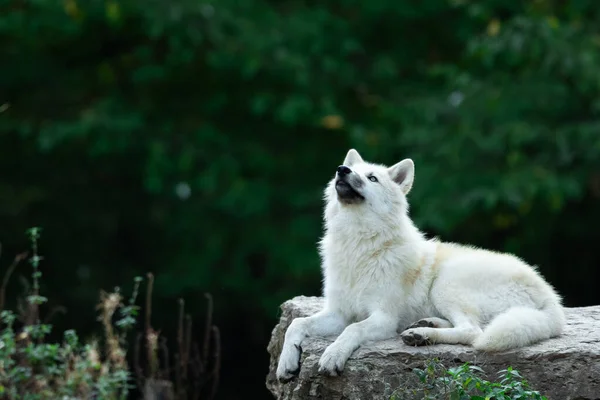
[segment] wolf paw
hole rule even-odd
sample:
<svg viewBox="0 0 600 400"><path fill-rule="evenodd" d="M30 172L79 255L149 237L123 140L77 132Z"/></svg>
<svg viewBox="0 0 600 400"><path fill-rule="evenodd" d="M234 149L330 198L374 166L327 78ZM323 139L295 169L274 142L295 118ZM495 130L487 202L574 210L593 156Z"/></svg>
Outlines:
<svg viewBox="0 0 600 400"><path fill-rule="evenodd" d="M417 328L449 328L453 327L452 323L446 319L435 317L424 318L419 320L408 327L405 330Z"/></svg>
<svg viewBox="0 0 600 400"><path fill-rule="evenodd" d="M422 319L414 323L407 328L408 329L423 327L437 328L436 324L432 321L427 319Z"/></svg>
<svg viewBox="0 0 600 400"><path fill-rule="evenodd" d="M347 358L335 343L326 348L319 361L319 368L318 372L323 375L328 376L341 376Z"/></svg>
<svg viewBox="0 0 600 400"><path fill-rule="evenodd" d="M432 343L427 335L418 332L418 329L410 329L401 333L401 337L403 341L406 345L413 346L419 346L428 345L432 344Z"/></svg>
<svg viewBox="0 0 600 400"><path fill-rule="evenodd" d="M302 349L299 345L285 345L280 356L278 367L276 373L278 380L283 383L289 382L291 380L299 373L300 369L300 357Z"/></svg>

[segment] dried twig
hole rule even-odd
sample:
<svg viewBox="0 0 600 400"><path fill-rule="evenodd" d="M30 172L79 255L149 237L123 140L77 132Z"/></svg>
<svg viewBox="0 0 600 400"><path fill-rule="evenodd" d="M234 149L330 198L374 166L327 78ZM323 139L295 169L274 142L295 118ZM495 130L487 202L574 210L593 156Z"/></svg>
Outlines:
<svg viewBox="0 0 600 400"><path fill-rule="evenodd" d="M203 365L207 365L208 354L209 348L211 329L212 325L213 307L213 298L209 293L205 293L205 297L207 300L207 314L206 318L204 335L203 356Z"/></svg>
<svg viewBox="0 0 600 400"><path fill-rule="evenodd" d="M162 371L162 376L161 374L162 379L168 379L170 375L170 361L169 352L167 344L167 340L165 337L161 337L160 347L162 351L163 355L163 358L164 368Z"/></svg>
<svg viewBox="0 0 600 400"><path fill-rule="evenodd" d="M176 374L177 390L178 396L183 396L184 368L184 361L185 357L184 352L184 320L185 302L183 299L179 299L179 313L178 320L177 341L178 345L177 364Z"/></svg>
<svg viewBox="0 0 600 400"><path fill-rule="evenodd" d="M7 270L4 276L2 283L0 287L0 312L4 309L6 289L10 278L12 274L15 269L20 263L22 261L28 257L28 253L24 252L16 256L12 263ZM1 253L1 244L0 246L0 255Z"/></svg>
<svg viewBox="0 0 600 400"><path fill-rule="evenodd" d="M140 346L142 342L143 335L140 331L137 336L135 341L134 348L134 361L133 361L136 377L136 381L138 386L141 390L144 386L144 376L143 371L141 367L140 360Z"/></svg>
<svg viewBox="0 0 600 400"><path fill-rule="evenodd" d="M184 351L184 321L185 302L183 299L179 299L179 309L178 322L177 337L178 349L180 356Z"/></svg>
<svg viewBox="0 0 600 400"><path fill-rule="evenodd" d="M48 323L54 316L54 315L58 313L65 314L67 313L67 309L65 307L61 306L56 306L52 308L48 314L44 319L44 324Z"/></svg>
<svg viewBox="0 0 600 400"><path fill-rule="evenodd" d="M194 376L194 381L193 383L194 389L192 397L195 400L200 399L200 390L202 386L202 375L204 372L204 366L202 362L200 351L198 346L195 342L193 345L193 352L192 365L195 367L191 369Z"/></svg>
<svg viewBox="0 0 600 400"><path fill-rule="evenodd" d="M221 357L220 359L221 351L220 332L217 326L212 327L214 341L213 358L214 362L213 369L211 375L213 382L211 393L209 398L212 399L215 395L218 387L219 381L219 375L221 364Z"/></svg>
<svg viewBox="0 0 600 400"><path fill-rule="evenodd" d="M184 379L187 379L188 365L190 358L191 337L192 333L192 321L191 317L188 313L185 318L186 326L184 341L184 350L182 354L182 359Z"/></svg>
<svg viewBox="0 0 600 400"><path fill-rule="evenodd" d="M151 328L150 326L152 309L152 295L153 289L154 277L152 273L148 273L147 276L146 302L145 317L145 330L147 334Z"/></svg>

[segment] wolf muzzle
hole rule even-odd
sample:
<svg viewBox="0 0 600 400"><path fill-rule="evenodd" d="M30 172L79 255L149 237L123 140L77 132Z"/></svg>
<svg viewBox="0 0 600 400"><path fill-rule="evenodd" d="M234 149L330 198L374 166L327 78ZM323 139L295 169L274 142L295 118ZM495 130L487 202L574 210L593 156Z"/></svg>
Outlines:
<svg viewBox="0 0 600 400"><path fill-rule="evenodd" d="M335 183L335 188L340 202L347 204L361 202L364 198L357 189L358 187L362 186L362 182L359 177L352 176L352 170L348 167L344 165L340 165L337 169L337 175Z"/></svg>

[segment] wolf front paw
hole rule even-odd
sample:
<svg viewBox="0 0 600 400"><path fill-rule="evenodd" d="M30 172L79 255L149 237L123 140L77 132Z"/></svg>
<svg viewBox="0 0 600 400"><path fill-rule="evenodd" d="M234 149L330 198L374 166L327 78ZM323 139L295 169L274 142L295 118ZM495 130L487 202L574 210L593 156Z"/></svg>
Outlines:
<svg viewBox="0 0 600 400"><path fill-rule="evenodd" d="M409 329L401 333L401 337L403 341L406 345L413 346L419 346L428 345L432 344L428 336L419 328L412 328L414 329Z"/></svg>
<svg viewBox="0 0 600 400"><path fill-rule="evenodd" d="M328 376L340 376L344 368L345 363L348 357L336 343L333 343L325 350L319 361L319 368L318 372L323 375Z"/></svg>
<svg viewBox="0 0 600 400"><path fill-rule="evenodd" d="M302 351L300 346L295 344L289 345L284 344L284 347L280 356L276 374L277 379L281 382L284 383L288 382L295 377L299 373L300 369L300 356Z"/></svg>

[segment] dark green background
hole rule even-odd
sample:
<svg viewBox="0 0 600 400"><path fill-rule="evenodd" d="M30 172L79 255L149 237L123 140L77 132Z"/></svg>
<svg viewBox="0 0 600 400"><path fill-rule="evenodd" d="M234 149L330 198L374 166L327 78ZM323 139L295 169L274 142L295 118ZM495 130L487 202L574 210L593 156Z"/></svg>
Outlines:
<svg viewBox="0 0 600 400"><path fill-rule="evenodd" d="M177 298L183 295L199 326L204 317L204 290L215 295L216 321L223 332L223 366L219 398L269 398L263 383L268 366L266 347L281 302L298 294L315 295L320 292L320 271L316 245L321 233L322 190L350 147L356 147L366 159L390 165L408 156L416 162L416 183L410 196L412 217L427 234L516 253L535 265L561 291L568 306L598 304L600 193L600 9L594 0L553 1L457 0L288 1L94 0L0 0L0 240L4 245L3 270L15 253L27 248L26 227L42 226L43 293L70 310L55 319L58 329L74 327L88 333L97 327L93 308L100 289L130 288L133 277L151 271L156 275L154 322L167 333L174 324ZM176 185L188 185L192 194L185 200L177 196ZM15 296L20 288L16 278L8 295Z"/></svg>

